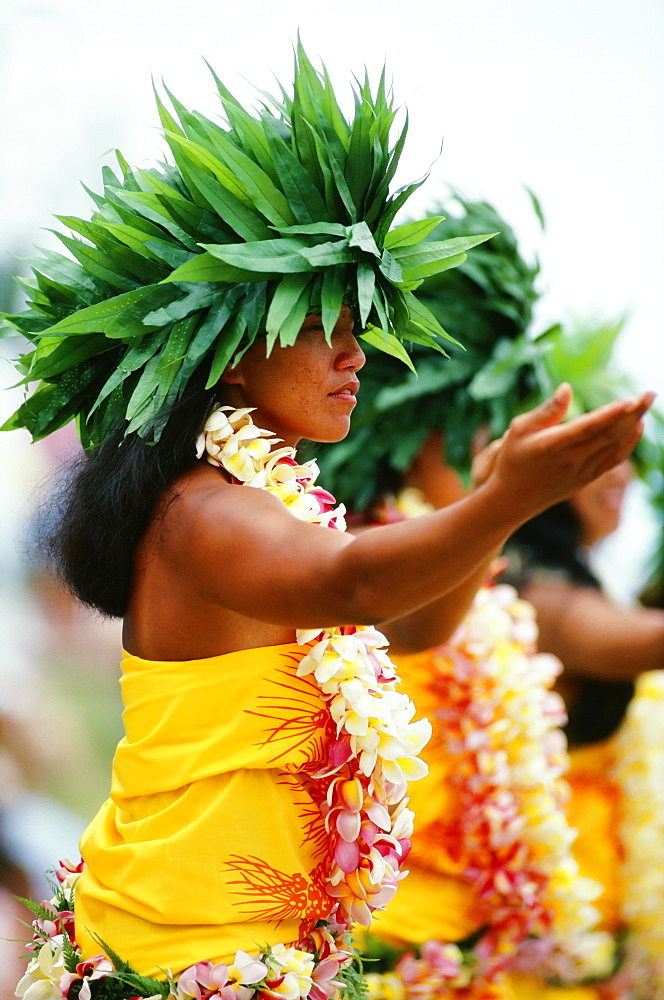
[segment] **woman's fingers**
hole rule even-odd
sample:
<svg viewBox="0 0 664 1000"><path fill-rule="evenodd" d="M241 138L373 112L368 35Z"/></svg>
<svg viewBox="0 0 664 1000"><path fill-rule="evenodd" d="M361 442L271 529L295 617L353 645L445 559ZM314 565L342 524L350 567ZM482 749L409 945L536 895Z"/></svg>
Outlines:
<svg viewBox="0 0 664 1000"><path fill-rule="evenodd" d="M562 421L568 410L572 399L572 390L569 383L563 383L556 390L554 394L537 407L518 416L511 422L510 429L519 434L524 435L532 434L558 424Z"/></svg>
<svg viewBox="0 0 664 1000"><path fill-rule="evenodd" d="M654 394L647 391L634 399L618 400L568 421L561 422L571 399L571 388L564 383L550 399L534 410L515 418L495 453L478 471L487 478L494 473L510 485L511 490L540 509L573 495L581 487L629 457L643 432L643 416L654 401Z"/></svg>
<svg viewBox="0 0 664 1000"><path fill-rule="evenodd" d="M540 441L546 446L568 446L591 450L608 445L629 446L630 441L632 449L642 430L640 421L654 399L654 393L645 393L635 399L618 400L596 409L571 420L564 424L546 428L541 432Z"/></svg>

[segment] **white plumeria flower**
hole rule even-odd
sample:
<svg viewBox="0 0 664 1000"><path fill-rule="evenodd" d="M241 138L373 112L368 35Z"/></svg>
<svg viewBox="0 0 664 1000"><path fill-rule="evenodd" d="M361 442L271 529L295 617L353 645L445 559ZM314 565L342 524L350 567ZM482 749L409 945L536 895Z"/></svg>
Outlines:
<svg viewBox="0 0 664 1000"><path fill-rule="evenodd" d="M295 1000L299 997L305 998L311 990L314 965L314 957L311 953L292 947L287 947L282 944L273 945L267 960L269 969L274 969L278 976L284 976L283 982L275 987L268 984L270 991L277 994L287 1000Z"/></svg>
<svg viewBox="0 0 664 1000"><path fill-rule="evenodd" d="M403 839L411 839L414 831L414 815L413 811L407 808L403 808L399 807L400 810L396 816L395 816L391 832L393 837L398 840Z"/></svg>
<svg viewBox="0 0 664 1000"><path fill-rule="evenodd" d="M65 963L62 947L60 943L56 944L53 939L44 943L39 952L30 962L25 974L18 983L15 995L26 1000L62 1000L62 995L58 986L60 979L66 972Z"/></svg>
<svg viewBox="0 0 664 1000"><path fill-rule="evenodd" d="M228 968L228 978L231 983L245 984L249 985L261 982L267 974L268 969L266 964L255 956L253 956L242 950L237 950L233 963Z"/></svg>

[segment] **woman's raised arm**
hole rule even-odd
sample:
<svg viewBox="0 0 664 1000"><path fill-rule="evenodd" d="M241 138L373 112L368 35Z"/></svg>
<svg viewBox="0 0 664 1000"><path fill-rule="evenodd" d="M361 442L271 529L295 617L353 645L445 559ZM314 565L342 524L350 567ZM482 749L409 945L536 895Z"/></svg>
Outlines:
<svg viewBox="0 0 664 1000"><path fill-rule="evenodd" d="M169 507L162 527L155 526L159 554L183 588L211 607L221 607L260 621L291 628L319 627L344 621L356 623L383 622L416 609L453 590L465 581L517 526L541 510L566 497L629 454L643 431L641 419L654 398L649 392L634 400L621 400L562 424L572 394L565 385L541 406L516 418L494 451L483 482L472 493L448 507L412 521L373 528L353 537L295 520L276 499L260 490L230 486L211 468L178 487L179 498Z"/></svg>

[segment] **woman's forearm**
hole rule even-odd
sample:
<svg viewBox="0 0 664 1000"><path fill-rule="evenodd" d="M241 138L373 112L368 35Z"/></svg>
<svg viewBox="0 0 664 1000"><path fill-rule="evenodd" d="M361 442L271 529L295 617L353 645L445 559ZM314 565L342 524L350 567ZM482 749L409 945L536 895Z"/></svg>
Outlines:
<svg viewBox="0 0 664 1000"><path fill-rule="evenodd" d="M448 642L468 611L477 591L485 582L497 551L487 556L476 570L470 574L463 584L448 593L413 612L383 624L381 629L387 637L394 652L398 654L416 653Z"/></svg>
<svg viewBox="0 0 664 1000"><path fill-rule="evenodd" d="M391 630L405 649L411 646L417 618L407 622L405 618L417 612L420 625L425 624L429 646L446 640L464 613L487 572L490 561L522 519L516 508L489 485L478 488L454 504L426 516L394 525L369 529L354 538L339 556L339 579L353 580L346 594L358 621L389 622L395 619L405 619L399 640L399 626ZM447 626L439 621L444 613L448 618Z"/></svg>

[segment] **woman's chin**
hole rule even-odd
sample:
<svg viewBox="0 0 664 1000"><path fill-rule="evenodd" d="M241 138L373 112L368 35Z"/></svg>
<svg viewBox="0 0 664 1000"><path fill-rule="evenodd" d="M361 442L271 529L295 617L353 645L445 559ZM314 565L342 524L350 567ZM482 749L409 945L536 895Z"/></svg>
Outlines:
<svg viewBox="0 0 664 1000"><path fill-rule="evenodd" d="M344 439L350 431L350 418L341 424L336 421L334 427L321 428L321 427L311 429L311 433L302 435L303 439L312 441L323 444L331 443L335 443Z"/></svg>

